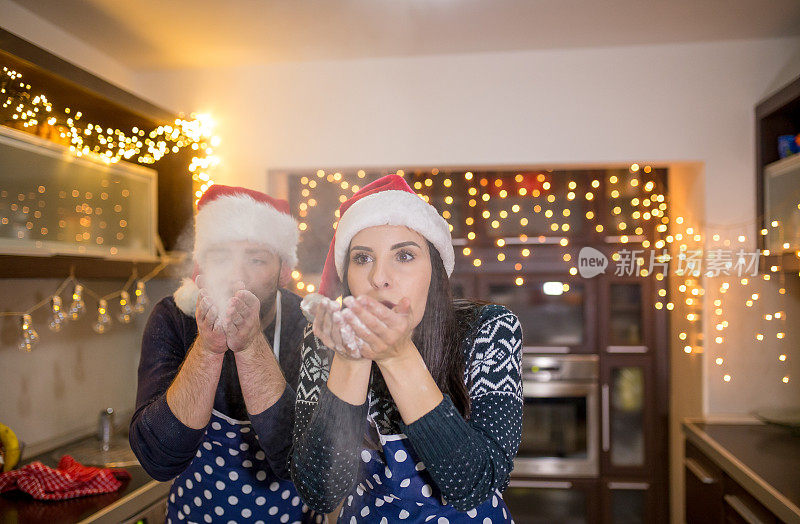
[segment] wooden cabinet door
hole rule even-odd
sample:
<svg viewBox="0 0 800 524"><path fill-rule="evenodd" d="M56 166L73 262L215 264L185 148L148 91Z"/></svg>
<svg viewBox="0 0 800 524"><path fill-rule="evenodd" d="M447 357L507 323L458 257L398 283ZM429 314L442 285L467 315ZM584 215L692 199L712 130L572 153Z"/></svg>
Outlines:
<svg viewBox="0 0 800 524"><path fill-rule="evenodd" d="M667 521L666 515L662 514L657 509L653 484L647 481L624 478L618 479L604 479L601 486L602 512L602 518L601 522L609 524L660 524Z"/></svg>
<svg viewBox="0 0 800 524"><path fill-rule="evenodd" d="M615 354L647 354L652 352L654 324L653 285L651 278L638 276L628 277L618 277L610 276L599 279L600 293L600 335L599 340L602 353Z"/></svg>
<svg viewBox="0 0 800 524"><path fill-rule="evenodd" d="M530 524L592 524L599 521L599 505L596 479L521 479L512 477L510 485L502 495L515 522Z"/></svg>
<svg viewBox="0 0 800 524"><path fill-rule="evenodd" d="M601 473L605 476L635 477L647 478L652 476L655 463L655 408L652 359L645 355L605 355L601 360L600 402L601 440Z"/></svg>
<svg viewBox="0 0 800 524"><path fill-rule="evenodd" d="M724 522L723 501L723 474L721 470L703 455L701 451L691 444L687 442L685 446L684 472L685 484L685 514L687 524L719 524Z"/></svg>

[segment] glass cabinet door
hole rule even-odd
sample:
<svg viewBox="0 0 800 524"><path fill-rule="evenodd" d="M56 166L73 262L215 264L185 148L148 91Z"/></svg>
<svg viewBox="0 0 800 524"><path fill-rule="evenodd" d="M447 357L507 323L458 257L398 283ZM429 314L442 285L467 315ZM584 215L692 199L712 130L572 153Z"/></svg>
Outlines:
<svg viewBox="0 0 800 524"><path fill-rule="evenodd" d="M563 276L523 275L524 284L516 286L512 275L483 277L483 299L508 306L519 318L522 326L524 351L540 353L586 353L593 352L595 347L595 308L590 307L591 282L576 278L567 278Z"/></svg>
<svg viewBox="0 0 800 524"><path fill-rule="evenodd" d="M601 443L603 472L621 474L647 474L649 469L653 428L654 415L653 386L651 359L641 355L616 355L607 357L601 364Z"/></svg>
<svg viewBox="0 0 800 524"><path fill-rule="evenodd" d="M604 352L611 353L648 353L650 345L650 334L653 315L652 297L650 295L652 285L649 278L640 277L620 278L610 277L602 280L601 304L602 320L601 342Z"/></svg>

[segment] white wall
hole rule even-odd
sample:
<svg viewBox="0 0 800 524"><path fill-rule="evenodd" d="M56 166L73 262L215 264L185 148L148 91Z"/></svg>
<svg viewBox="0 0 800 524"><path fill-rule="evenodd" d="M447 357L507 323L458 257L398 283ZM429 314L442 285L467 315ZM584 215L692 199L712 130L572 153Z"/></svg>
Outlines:
<svg viewBox="0 0 800 524"><path fill-rule="evenodd" d="M55 25L30 12L9 0L0 0L0 27L68 61L73 63L118 86L130 91L135 91L135 77L134 72L103 52L89 45Z"/></svg>

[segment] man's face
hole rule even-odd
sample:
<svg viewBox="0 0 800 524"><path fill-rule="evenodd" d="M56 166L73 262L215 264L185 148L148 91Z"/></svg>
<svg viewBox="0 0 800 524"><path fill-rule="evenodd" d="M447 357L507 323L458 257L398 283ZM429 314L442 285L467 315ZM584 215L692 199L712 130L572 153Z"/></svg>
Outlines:
<svg viewBox="0 0 800 524"><path fill-rule="evenodd" d="M280 258L262 244L246 241L232 241L216 244L208 250L200 263L203 280L202 286L208 288L213 297L221 297L230 298L234 294L237 282L242 281L246 289L253 293L261 302L263 311L265 306L270 306L274 303L281 267Z"/></svg>

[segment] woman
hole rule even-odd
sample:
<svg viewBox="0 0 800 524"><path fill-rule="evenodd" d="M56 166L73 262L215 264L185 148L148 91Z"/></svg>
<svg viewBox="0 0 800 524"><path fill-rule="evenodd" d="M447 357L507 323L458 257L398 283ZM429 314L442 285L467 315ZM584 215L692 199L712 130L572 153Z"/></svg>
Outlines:
<svg viewBox="0 0 800 524"><path fill-rule="evenodd" d="M399 177L391 174L366 186L340 207L340 220L324 267L321 291L332 298L341 284L344 307L340 310L337 302L325 301L315 307L313 324L306 329L297 397L295 434L291 463L292 477L301 496L312 509L328 513L341 504L340 522L423 522L438 517L437 522L512 522L500 493L507 485L520 440L522 408L521 381L521 328L515 315L502 306L453 302L448 279L455 262L448 224Z"/></svg>

